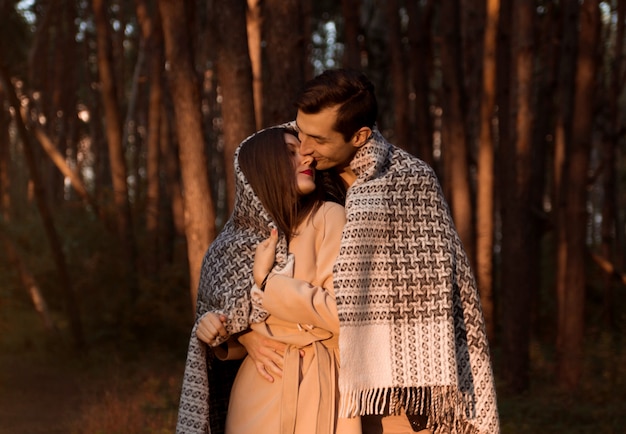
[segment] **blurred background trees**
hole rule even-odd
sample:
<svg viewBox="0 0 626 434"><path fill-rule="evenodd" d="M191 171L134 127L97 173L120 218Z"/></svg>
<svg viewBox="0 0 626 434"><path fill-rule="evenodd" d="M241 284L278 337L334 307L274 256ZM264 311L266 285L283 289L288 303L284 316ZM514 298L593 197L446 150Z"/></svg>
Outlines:
<svg viewBox="0 0 626 434"><path fill-rule="evenodd" d="M614 365L624 361L626 258L626 92L625 32L626 0L418 0L266 1L118 0L0 0L0 240L0 302L26 293L49 330L68 337L76 347L92 346L106 329L113 335L174 325L184 338L191 320L202 255L229 215L233 199L232 157L235 147L256 129L294 119L293 99L303 82L327 68L346 66L363 70L376 85L380 109L378 127L390 141L427 161L438 173L456 224L475 269L501 389L517 394L529 389L537 360L548 360L555 384L567 391L578 388L589 364L589 342L605 342L612 350L600 364L604 381L616 382Z"/></svg>

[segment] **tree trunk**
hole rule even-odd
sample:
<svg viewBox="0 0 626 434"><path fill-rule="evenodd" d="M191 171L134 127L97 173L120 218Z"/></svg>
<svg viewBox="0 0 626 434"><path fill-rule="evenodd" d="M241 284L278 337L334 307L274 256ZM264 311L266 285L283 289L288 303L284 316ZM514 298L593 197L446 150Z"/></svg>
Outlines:
<svg viewBox="0 0 626 434"><path fill-rule="evenodd" d="M185 229L190 276L190 289L192 308L195 312L196 298L202 260L207 248L215 236L215 213L209 185L209 179L202 130L199 92L192 57L184 7L182 3L175 0L158 0L162 20L165 45L165 56L169 66L167 73L175 114L182 182L185 217Z"/></svg>
<svg viewBox="0 0 626 434"><path fill-rule="evenodd" d="M353 69L361 69L361 53L359 40L360 30L360 0L341 0L341 8L344 25L344 40L343 67Z"/></svg>
<svg viewBox="0 0 626 434"><path fill-rule="evenodd" d="M93 0L93 6L97 37L97 48L98 68L101 87L101 94L105 112L106 129L105 129L108 145L111 173L116 211L118 233L123 246L123 250L126 282L128 286L131 304L135 302L139 295L138 277L136 273L138 263L137 258L137 248L135 243L127 183L127 168L122 140L122 129L111 48L109 25L104 0Z"/></svg>
<svg viewBox="0 0 626 434"><path fill-rule="evenodd" d="M550 151L554 144L555 114L559 112L556 105L557 95L557 80L559 53L558 34L558 16L556 4L546 4L544 13L537 17L543 22L536 26L537 36L537 65L535 69L536 78L535 95L533 106L534 117L533 134L533 140L536 150L536 154L533 158L533 177L530 201L532 210L531 215L536 235L527 240L529 251L538 253L532 259L537 265L527 277L527 282L531 288L542 288L542 272L547 269L535 258L543 258L542 251L543 240L550 227L549 218L544 212L544 199L548 190L547 185L550 181L547 175L550 169L549 162L551 158ZM532 300L533 328L537 336L542 336L544 342L552 342L554 338L555 328L551 326L542 328L542 324L550 324L554 313L542 308L544 301L539 292L535 292ZM543 318L539 316L544 312Z"/></svg>
<svg viewBox="0 0 626 434"><path fill-rule="evenodd" d="M21 285L27 293L33 304L35 310L41 319L46 332L57 334L58 330L54 322L46 301L34 276L30 273L21 257L19 255L16 247L12 241L3 231L2 225L0 228L0 240L4 246L8 261L11 266L16 269L19 275Z"/></svg>
<svg viewBox="0 0 626 434"><path fill-rule="evenodd" d="M610 73L610 79L606 97L610 120L608 133L603 146L603 163L604 171L603 182L602 227L601 252L604 257L616 264L619 270L622 265L622 253L625 247L617 242L620 240L619 232L623 231L617 211L619 206L617 173L620 166L618 155L621 124L620 119L623 114L620 110L619 97L622 93L624 86L622 78L624 73L623 66L625 56L623 52L626 20L626 1L619 1L617 5L617 21ZM614 279L607 275L605 279L604 313L603 317L611 330L617 331L613 306L615 301L614 296Z"/></svg>
<svg viewBox="0 0 626 434"><path fill-rule="evenodd" d="M146 240L146 256L145 265L146 275L156 277L159 263L159 240L158 233L159 229L160 191L160 149L161 113L163 108L162 87L162 79L163 61L161 29L158 10L153 20L149 15L148 6L145 0L136 0L137 13L138 21L142 30L142 39L146 51L150 86L149 91L148 120L146 146L146 201L145 218Z"/></svg>
<svg viewBox="0 0 626 434"><path fill-rule="evenodd" d="M184 204L180 175L180 162L177 153L176 145L172 139L172 135L169 120L165 107L162 106L160 130L160 139L159 144L162 157L165 181L165 190L168 197L171 208L171 214L176 235L185 236L185 227Z"/></svg>
<svg viewBox="0 0 626 434"><path fill-rule="evenodd" d="M511 136L514 140L503 146L501 158L503 171L502 228L502 248L503 358L505 367L505 379L509 388L518 393L526 390L529 384L529 365L530 329L532 290L525 278L534 271L532 258L538 252L529 252L527 241L533 233L530 197L532 174L532 104L533 40L534 36L533 25L534 12L532 0L517 0L514 4L512 66L513 70L511 108L513 114Z"/></svg>
<svg viewBox="0 0 626 434"><path fill-rule="evenodd" d="M578 0L568 0L563 3L562 10L562 24L561 47L559 70L558 109L555 131L555 138L553 164L553 187L554 221L556 244L556 274L555 289L557 300L557 333L556 344L558 353L562 345L561 337L558 331L565 327L562 323L569 314L565 309L564 301L567 290L566 284L567 266L567 243L565 229L567 219L565 209L566 200L565 196L566 186L564 179L568 163L566 159L571 141L572 123L572 113L574 89L574 75L572 71L576 71L576 60L578 25L578 19L580 7Z"/></svg>
<svg viewBox="0 0 626 434"><path fill-rule="evenodd" d="M235 194L235 179L233 161L236 148L243 140L255 131L255 121L251 63L247 44L246 27L246 0L235 0L226 2L217 2L214 18L217 30L218 57L217 64L217 73L222 95L222 107L224 150L223 149L226 179L228 206L228 210L232 211Z"/></svg>
<svg viewBox="0 0 626 434"><path fill-rule="evenodd" d="M558 362L558 379L561 386L569 390L575 389L578 385L582 371L583 361L584 306L585 298L585 263L587 216L586 210L588 173L592 136L593 110L594 92L596 88L596 71L598 63L598 47L601 23L599 5L599 0L586 0L581 7L578 53L575 81L575 93L572 132L572 144L566 178L567 186L566 201L566 219L565 226L567 245L567 271L565 281L565 291L563 303L565 317L560 323L559 333L562 344Z"/></svg>
<svg viewBox="0 0 626 434"><path fill-rule="evenodd" d="M408 83L406 63L402 41L403 37L401 30L398 2L397 0L388 0L385 4L385 10L388 27L388 42L391 55L391 70L390 76L392 84L393 94L393 110L394 116L393 133L390 140L402 149L409 149L409 143L408 104L409 100Z"/></svg>
<svg viewBox="0 0 626 434"><path fill-rule="evenodd" d="M262 48L262 38L261 34L262 24L262 20L260 0L248 0L247 19L246 23L247 29L249 55L252 69L254 102L255 124L257 130L261 129L263 124L262 115L263 110L262 107L263 103L262 94L262 62L261 58Z"/></svg>
<svg viewBox="0 0 626 434"><path fill-rule="evenodd" d="M304 82L307 46L303 32L303 20L300 1L296 0L266 0L262 3L263 23L263 35L266 47L273 47L263 52L263 114L263 126L269 126L293 120L296 114L293 104L297 93Z"/></svg>
<svg viewBox="0 0 626 434"><path fill-rule="evenodd" d="M464 96L462 79L460 21L459 0L452 0L441 3L442 20L448 24L443 29L443 34L440 46L443 84L443 92L442 105L443 110L442 129L446 179L450 183L449 187L451 196L450 201L453 219L472 265L475 266L475 250L473 209L472 205L469 172L469 161L467 139L462 105Z"/></svg>
<svg viewBox="0 0 626 434"><path fill-rule="evenodd" d="M50 211L45 198L45 192L35 159L29 136L20 110L21 104L11 84L10 77L4 65L0 65L0 79L6 90L10 104L14 111L14 118L19 136L22 142L25 159L29 168L31 180L33 184L36 204L38 208L59 276L61 288L65 297L65 304L74 344L77 349L82 349L85 343L80 311L75 292L68 270L64 251ZM0 53L1 59L3 53Z"/></svg>
<svg viewBox="0 0 626 434"><path fill-rule="evenodd" d="M407 11L409 18L408 34L410 49L409 59L412 88L414 95L413 110L414 126L411 130L410 146L409 150L434 168L433 145L433 127L431 114L430 85L432 70L432 47L431 26L433 11L433 1L429 0L423 7L416 2L407 2Z"/></svg>
<svg viewBox="0 0 626 434"><path fill-rule="evenodd" d="M476 232L477 236L476 275L486 327L488 339L493 340L495 336L495 325L493 291L494 211L494 159L495 151L493 131L493 122L495 106L496 84L496 47L498 20L500 4L500 0L488 0L485 25L483 55L483 69L480 118L480 130L478 144L477 206L477 219Z"/></svg>
<svg viewBox="0 0 626 434"><path fill-rule="evenodd" d="M5 110L6 92L3 86L0 86L0 216L2 220L9 221L11 217L11 180L9 175L10 157L9 146L10 148L10 140L9 129L11 120L11 116L9 110Z"/></svg>
<svg viewBox="0 0 626 434"><path fill-rule="evenodd" d="M88 192L79 174L67 164L66 159L56 147L50 138L43 129L38 125L34 125L33 130L35 137L49 157L63 175L65 177L70 180L70 182L76 193L97 212L98 208L98 205ZM27 118L23 112L23 117Z"/></svg>

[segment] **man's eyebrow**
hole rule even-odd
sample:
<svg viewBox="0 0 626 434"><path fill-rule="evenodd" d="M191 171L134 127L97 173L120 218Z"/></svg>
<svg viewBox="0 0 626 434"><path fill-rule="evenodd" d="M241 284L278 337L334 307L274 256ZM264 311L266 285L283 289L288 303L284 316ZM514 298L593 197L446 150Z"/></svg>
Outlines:
<svg viewBox="0 0 626 434"><path fill-rule="evenodd" d="M322 136L309 134L303 131L302 130L298 124L297 125L297 121L295 124L298 132L306 135L314 139L321 140L327 140L327 138Z"/></svg>

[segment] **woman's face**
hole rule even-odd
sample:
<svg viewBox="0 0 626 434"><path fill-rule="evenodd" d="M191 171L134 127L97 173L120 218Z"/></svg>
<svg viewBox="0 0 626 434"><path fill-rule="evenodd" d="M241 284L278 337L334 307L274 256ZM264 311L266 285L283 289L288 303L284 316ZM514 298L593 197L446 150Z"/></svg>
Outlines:
<svg viewBox="0 0 626 434"><path fill-rule="evenodd" d="M309 156L302 156L299 151L300 146L300 142L294 135L286 133L284 135L289 151L290 156L294 166L295 170L297 188L299 195L307 195L314 191L316 187L315 182L315 171L312 165L314 160Z"/></svg>

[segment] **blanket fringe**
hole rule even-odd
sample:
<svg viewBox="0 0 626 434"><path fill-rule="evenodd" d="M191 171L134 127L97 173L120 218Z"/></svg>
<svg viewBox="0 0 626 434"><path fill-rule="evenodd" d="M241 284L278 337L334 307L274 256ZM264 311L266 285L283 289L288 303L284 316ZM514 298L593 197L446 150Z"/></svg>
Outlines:
<svg viewBox="0 0 626 434"><path fill-rule="evenodd" d="M456 433L463 434L478 434L478 430L469 422L475 417L475 408L473 400L470 394L461 392L456 388L451 386L429 386L425 387L397 388L380 388L350 391L342 393L339 413L339 417L354 417L369 414L399 414L403 411L409 414L424 414L429 416L428 424L429 428L434 429L434 434Z"/></svg>

